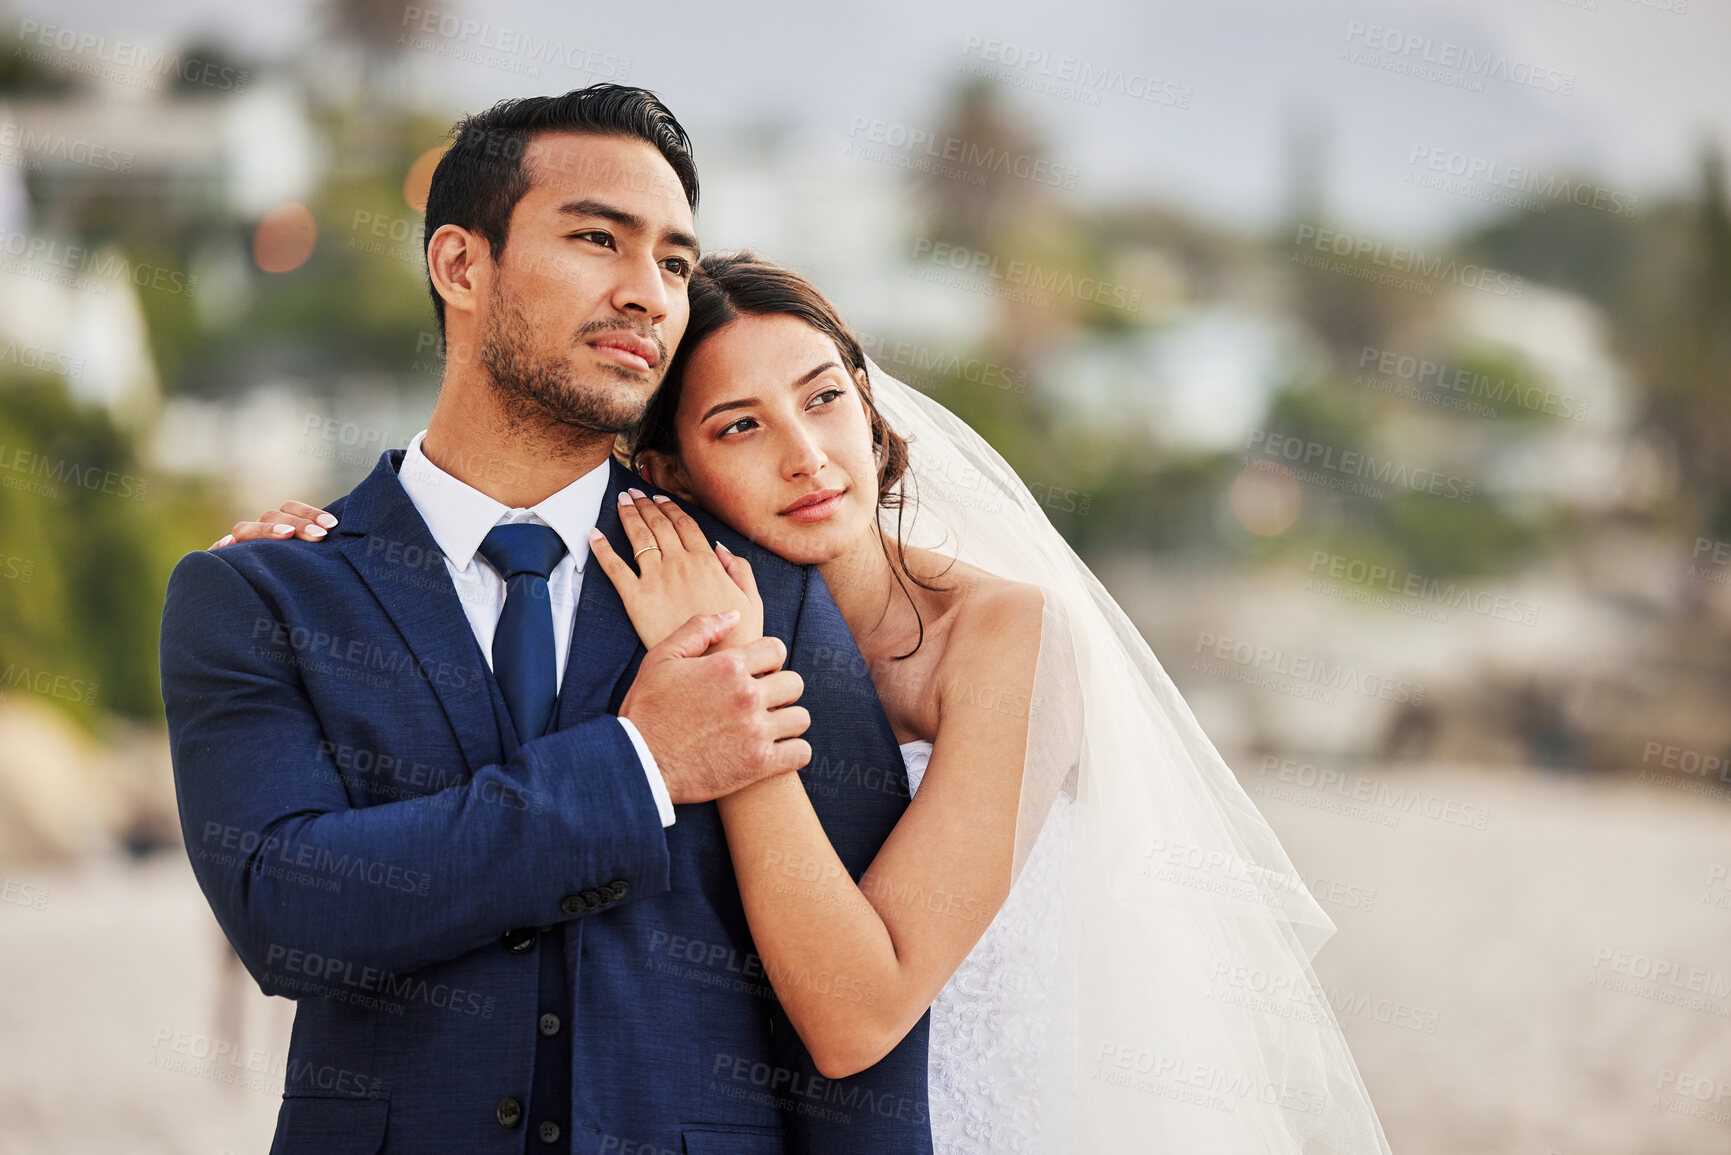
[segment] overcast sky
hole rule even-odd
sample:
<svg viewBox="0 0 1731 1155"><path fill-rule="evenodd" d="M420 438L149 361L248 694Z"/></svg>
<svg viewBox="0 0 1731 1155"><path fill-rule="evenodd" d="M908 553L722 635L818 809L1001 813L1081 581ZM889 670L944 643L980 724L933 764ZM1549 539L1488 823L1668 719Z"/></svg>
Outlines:
<svg viewBox="0 0 1731 1155"><path fill-rule="evenodd" d="M1168 104L1101 92L1098 105L1020 89L1012 98L1044 132L1050 157L1078 170L1077 195L1103 197L1138 189L1223 220L1266 225L1284 205L1290 125L1309 122L1321 130L1322 184L1334 218L1367 231L1432 236L1486 210L1480 199L1411 184L1415 149L1529 168L1542 177L1586 173L1611 192L1648 197L1691 179L1702 139L1731 144L1731 9L1725 0L1463 0L1454 3L1233 0L995 0L989 3L889 0L850 5L748 0L597 5L529 0L423 0L419 8L486 21L492 38L529 35L631 59L630 80L662 92L702 149L705 139L769 121L845 146L855 117L929 127L941 95L992 41L1044 55L1053 71L1069 56L1096 73L1122 71L1125 86L1157 82ZM153 0L150 13L119 0L26 0L16 14L118 37L216 33L250 55L269 57L315 40L318 8L312 3ZM546 65L539 80L422 51L421 100L453 113L505 96L577 86L592 77ZM1452 53L1490 60L1496 73L1471 91ZM1408 74L1428 57L1446 72L1443 81Z"/></svg>

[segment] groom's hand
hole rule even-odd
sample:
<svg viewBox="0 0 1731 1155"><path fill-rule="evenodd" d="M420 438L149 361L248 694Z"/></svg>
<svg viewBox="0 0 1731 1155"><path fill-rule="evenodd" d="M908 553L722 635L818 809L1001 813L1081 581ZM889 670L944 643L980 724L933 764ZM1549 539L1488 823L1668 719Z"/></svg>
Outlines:
<svg viewBox="0 0 1731 1155"><path fill-rule="evenodd" d="M619 710L639 731L658 765L674 804L709 801L776 774L798 770L811 760L811 747L801 736L810 725L809 713L796 703L804 688L799 673L781 669L787 650L781 640L770 635L738 647L705 654L711 645L728 635L738 618L738 611L693 616L647 652Z"/></svg>

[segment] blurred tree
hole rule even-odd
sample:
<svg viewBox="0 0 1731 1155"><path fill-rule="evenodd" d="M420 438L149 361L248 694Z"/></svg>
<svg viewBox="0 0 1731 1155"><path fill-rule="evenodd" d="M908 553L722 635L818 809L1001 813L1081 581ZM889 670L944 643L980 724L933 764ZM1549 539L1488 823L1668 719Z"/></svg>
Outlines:
<svg viewBox="0 0 1731 1155"><path fill-rule="evenodd" d="M100 710L148 721L161 716L156 655L157 627L168 574L183 552L210 544L205 528L218 522L219 506L196 489L164 488L144 477L129 442L100 409L76 407L60 380L34 374L0 381L0 555L0 671L15 671L6 693L42 692L16 682L19 671L48 675L95 686L91 703L50 689L44 696L90 724Z"/></svg>
<svg viewBox="0 0 1731 1155"><path fill-rule="evenodd" d="M1731 539L1731 436L1731 209L1727 202L1725 158L1716 146L1707 146L1699 157L1699 184L1694 194L1622 214L1565 203L1544 214L1512 213L1469 238L1470 249L1502 268L1575 291L1601 305L1610 321L1613 347L1632 370L1641 393L1639 423L1670 449L1680 476L1679 515L1691 531Z"/></svg>

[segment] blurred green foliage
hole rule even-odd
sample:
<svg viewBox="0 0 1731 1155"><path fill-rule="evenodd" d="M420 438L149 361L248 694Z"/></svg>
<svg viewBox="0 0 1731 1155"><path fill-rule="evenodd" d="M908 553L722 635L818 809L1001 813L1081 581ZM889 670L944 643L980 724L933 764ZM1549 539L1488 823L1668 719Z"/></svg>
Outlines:
<svg viewBox="0 0 1731 1155"><path fill-rule="evenodd" d="M59 696L53 699L89 725L102 710L142 720L161 717L156 638L168 575L184 552L209 545L223 508L215 495L183 484L161 484L143 473L130 440L102 411L74 405L63 382L40 374L0 380L0 552L20 564L0 566L0 669L27 670L95 684L94 705ZM8 694L30 693L15 681Z"/></svg>

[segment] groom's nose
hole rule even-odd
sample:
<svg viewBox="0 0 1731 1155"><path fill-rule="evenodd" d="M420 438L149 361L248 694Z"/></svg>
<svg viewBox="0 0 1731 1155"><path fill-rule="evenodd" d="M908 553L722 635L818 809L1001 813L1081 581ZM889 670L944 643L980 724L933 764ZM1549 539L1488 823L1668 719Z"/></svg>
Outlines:
<svg viewBox="0 0 1731 1155"><path fill-rule="evenodd" d="M671 308L673 299L659 265L651 254L624 261L617 266L618 276L612 294L612 303L620 312L630 314L646 314L649 321L659 324L666 318Z"/></svg>

